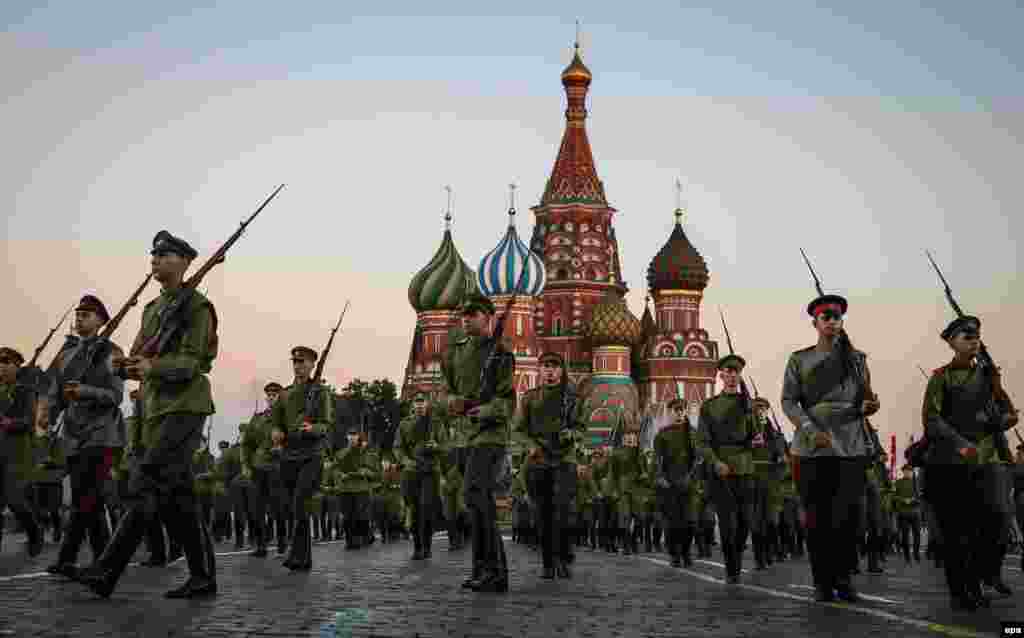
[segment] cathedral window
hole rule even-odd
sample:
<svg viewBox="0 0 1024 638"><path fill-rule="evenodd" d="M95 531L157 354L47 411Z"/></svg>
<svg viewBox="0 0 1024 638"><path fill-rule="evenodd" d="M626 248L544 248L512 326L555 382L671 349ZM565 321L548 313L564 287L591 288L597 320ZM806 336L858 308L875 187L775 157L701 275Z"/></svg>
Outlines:
<svg viewBox="0 0 1024 638"><path fill-rule="evenodd" d="M516 316L516 335L522 337L524 331L523 320L522 316Z"/></svg>
<svg viewBox="0 0 1024 638"><path fill-rule="evenodd" d="M562 317L556 317L553 322L553 336L561 336L562 334L563 326Z"/></svg>

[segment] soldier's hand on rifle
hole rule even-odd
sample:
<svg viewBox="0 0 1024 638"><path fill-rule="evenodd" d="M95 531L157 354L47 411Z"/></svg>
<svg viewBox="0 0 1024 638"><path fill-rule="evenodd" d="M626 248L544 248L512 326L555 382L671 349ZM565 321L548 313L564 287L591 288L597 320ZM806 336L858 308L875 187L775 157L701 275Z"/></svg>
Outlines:
<svg viewBox="0 0 1024 638"><path fill-rule="evenodd" d="M965 459L972 458L977 456L977 451L976 447L972 446L966 446L958 449L959 454Z"/></svg>
<svg viewBox="0 0 1024 638"><path fill-rule="evenodd" d="M76 381L69 381L64 384L62 391L63 397L66 402L76 401L80 399L80 392L79 394L80 384Z"/></svg>
<svg viewBox="0 0 1024 638"><path fill-rule="evenodd" d="M466 412L466 404L465 400L457 396L456 398L450 399L448 403L448 409L450 414L454 416L463 416Z"/></svg>
<svg viewBox="0 0 1024 638"><path fill-rule="evenodd" d="M124 370L127 378L134 380L143 380L148 374L152 367L152 360L144 357L131 357L125 361Z"/></svg>
<svg viewBox="0 0 1024 638"><path fill-rule="evenodd" d="M716 471L720 478L726 478L731 472L731 468L726 464L722 462L717 462L715 466Z"/></svg>
<svg viewBox="0 0 1024 638"><path fill-rule="evenodd" d="M880 403L876 397L872 399L866 399L862 404L862 413L866 416L871 416L876 413L877 413L880 407Z"/></svg>
<svg viewBox="0 0 1024 638"><path fill-rule="evenodd" d="M814 446L819 449L824 448L832 447L832 436L830 432L817 432L814 436Z"/></svg>

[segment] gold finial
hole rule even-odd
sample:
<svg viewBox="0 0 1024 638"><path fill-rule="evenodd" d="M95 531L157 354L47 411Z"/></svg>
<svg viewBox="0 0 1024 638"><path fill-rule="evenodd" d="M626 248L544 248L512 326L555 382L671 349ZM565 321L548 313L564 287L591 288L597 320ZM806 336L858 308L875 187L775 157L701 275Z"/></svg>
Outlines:
<svg viewBox="0 0 1024 638"><path fill-rule="evenodd" d="M684 212L683 207L683 186L681 180L677 178L675 182L676 192L676 207L674 213L677 225L681 223Z"/></svg>
<svg viewBox="0 0 1024 638"><path fill-rule="evenodd" d="M452 188L450 185L446 185L444 189L447 193L447 205L446 212L444 217L445 223L445 229L449 231L450 227L452 218L451 210L452 198Z"/></svg>
<svg viewBox="0 0 1024 638"><path fill-rule="evenodd" d="M516 206L515 205L515 193L517 186L514 182L509 184L510 200L510 214L514 215Z"/></svg>

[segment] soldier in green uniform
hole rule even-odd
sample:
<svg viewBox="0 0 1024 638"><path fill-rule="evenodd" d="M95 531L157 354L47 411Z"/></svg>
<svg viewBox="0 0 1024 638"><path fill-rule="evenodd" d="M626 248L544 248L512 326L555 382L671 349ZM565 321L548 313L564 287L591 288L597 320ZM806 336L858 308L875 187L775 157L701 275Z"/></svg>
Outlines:
<svg viewBox="0 0 1024 638"><path fill-rule="evenodd" d="M921 529L920 498L913 472L913 468L909 465L904 465L901 470L903 476L894 483L893 508L896 512L899 529L899 543L905 562L910 563L912 554L915 561L920 562Z"/></svg>
<svg viewBox="0 0 1024 638"><path fill-rule="evenodd" d="M505 592L508 588L507 562L497 522L496 491L506 469L510 419L514 408L515 394L513 385L514 357L501 343L495 343L489 334L495 311L493 303L482 295L474 294L465 301L461 309L465 336L450 342L442 360L442 378L444 382L444 404L468 450L465 475L465 497L471 520L473 539L473 572L464 583L465 587L482 592ZM483 378L488 370L489 378Z"/></svg>
<svg viewBox="0 0 1024 638"><path fill-rule="evenodd" d="M403 496L401 477L401 473L398 467L389 461L381 473L379 486L374 488L376 523L383 543L391 543L399 539L403 531L406 517L406 502ZM425 510L429 515L434 517L437 491L435 491L435 501Z"/></svg>
<svg viewBox="0 0 1024 638"><path fill-rule="evenodd" d="M828 602L838 597L847 602L858 601L859 597L851 581L851 574L857 563L857 531L865 478L865 467L873 450L865 419L879 410L878 398L870 393L870 377L865 354L852 348L841 326L849 303L839 295L824 295L813 300L806 308L818 336L818 344L790 354L785 371L782 396L783 411L797 429L792 451L798 457L797 476L806 518L807 540L813 578L819 601Z"/></svg>
<svg viewBox="0 0 1024 638"><path fill-rule="evenodd" d="M543 568L542 578L553 579L557 573L560 578L572 578L569 566L572 549L569 515L571 505L576 496L576 449L586 427L580 412L583 405L570 385L562 357L556 353L548 352L539 356L541 384L523 394L515 419L515 431L530 444L529 456L534 460L527 467L527 487L537 508Z"/></svg>
<svg viewBox="0 0 1024 638"><path fill-rule="evenodd" d="M673 416L672 423L657 433L654 440L655 464L655 480L659 506L666 524L666 544L672 567L692 567L691 544L695 536L699 502L694 478L699 461L699 444L696 434L691 431L686 400L676 397L667 406Z"/></svg>
<svg viewBox="0 0 1024 638"><path fill-rule="evenodd" d="M699 558L707 559L712 557L712 548L715 544L715 536L716 518L714 504L709 492L708 483L702 472L699 471L695 487L698 503L698 516L696 540Z"/></svg>
<svg viewBox="0 0 1024 638"><path fill-rule="evenodd" d="M594 501L597 489L593 479L592 469L591 465L579 464L577 468L577 482L575 510L577 519L577 545L582 546L588 546L592 550L597 548L597 532L594 512L595 508Z"/></svg>
<svg viewBox="0 0 1024 638"><path fill-rule="evenodd" d="M421 391L415 394L412 401L413 409L412 414L400 423L396 440L393 448L397 463L401 469L402 494L411 516L411 531L414 545L413 560L420 560L431 557L431 547L433 532L432 525L436 515L434 508L440 489L440 466L438 437L435 432L427 394Z"/></svg>
<svg viewBox="0 0 1024 638"><path fill-rule="evenodd" d="M76 559L81 545L87 534L92 538L94 557L101 554L110 535L105 510L105 496L115 451L126 446L126 431L120 407L124 394L124 381L115 374L113 363L115 357L123 356L123 351L115 344L108 342L97 344L99 330L110 318L105 305L94 295L84 295L76 308L74 326L78 336L69 336L49 368L49 385L46 407L49 424L53 424L63 415L60 437L71 480L72 496L72 512L67 536L55 563L46 569L51 573L77 577ZM99 349L93 353L93 361L85 362L83 357L98 345Z"/></svg>
<svg viewBox="0 0 1024 638"><path fill-rule="evenodd" d="M594 501L595 517L598 530L599 546L608 553L617 553L618 525L615 507L616 503L615 491L610 479L611 465L610 461L611 453L607 445L595 449L592 459L592 470L596 491Z"/></svg>
<svg viewBox="0 0 1024 638"><path fill-rule="evenodd" d="M114 361L129 379L143 381L144 412L148 427L153 428L155 442L146 452L132 478L131 492L138 497L127 509L114 536L96 565L82 573L81 580L102 597L109 596L140 542L147 526L159 512L172 537L180 541L186 555L190 576L183 586L167 592L166 597L185 598L214 595L217 590L214 555L208 533L202 521L193 489L192 456L200 441L204 420L215 411L208 376L217 353L217 319L212 303L198 291L181 291L183 274L197 253L190 245L162 230L154 238L151 252L153 277L162 285L161 295L146 305L132 352L136 352L161 329L164 310L182 294L190 294L184 310L186 317L181 329L158 355L152 358L137 356Z"/></svg>
<svg viewBox="0 0 1024 638"><path fill-rule="evenodd" d="M336 538L341 539L341 519L340 494L336 480L335 461L336 456L333 452L325 451L323 465L322 479L320 490L322 497L321 539L326 542Z"/></svg>
<svg viewBox="0 0 1024 638"><path fill-rule="evenodd" d="M213 477L212 472L215 466L216 461L209 449L209 442L205 434L198 448L193 455L194 488L204 526L212 527L213 497Z"/></svg>
<svg viewBox="0 0 1024 638"><path fill-rule="evenodd" d="M784 469L784 449L785 443L781 433L776 432L768 416L770 405L767 400L759 397L753 400L755 415L753 422L753 431L750 443L753 461L753 502L751 526L750 530L754 554L756 568L761 571L773 563L773 538L776 533L772 509L772 497Z"/></svg>
<svg viewBox="0 0 1024 638"><path fill-rule="evenodd" d="M342 512L346 549L359 549L370 536L371 504L371 483L379 472L379 467L369 453L369 449L362 443L359 429L353 425L348 430L348 446L338 454L334 469L337 474L335 484L338 489Z"/></svg>
<svg viewBox="0 0 1024 638"><path fill-rule="evenodd" d="M239 433L235 443L230 450L232 458L236 465L237 471L226 486L231 503L236 533L236 552L243 549L245 536L244 531L248 530L249 544L258 549L258 539L254 524L252 506L250 497L254 490L251 472L245 470L242 459L244 454L241 443L246 431L248 423L241 423L238 428Z"/></svg>
<svg viewBox="0 0 1024 638"><path fill-rule="evenodd" d="M42 551L44 541L42 532L26 500L26 483L31 476L33 465L33 442L35 419L36 391L27 374L19 372L26 359L18 352L10 347L2 347L0 351L0 543L3 535L3 512L5 507L9 507L28 535L28 554L34 558Z"/></svg>
<svg viewBox="0 0 1024 638"><path fill-rule="evenodd" d="M793 457L788 446L785 452L785 465L782 478L779 482L779 495L782 502L782 506L779 518L779 530L780 544L785 557L803 557L803 528L800 521L800 506L799 495L793 475Z"/></svg>
<svg viewBox="0 0 1024 638"><path fill-rule="evenodd" d="M310 570L312 565L311 550L311 532L309 514L305 508L306 501L319 488L322 469L322 448L333 429L334 417L334 402L326 387L318 385L311 377L318 354L308 346L297 346L290 351L295 379L272 407L271 427L286 433L286 441L282 456L281 475L292 509L293 539L288 558L284 562L285 567L294 570ZM315 401L308 400L311 393L316 393ZM307 403L315 407L307 409Z"/></svg>
<svg viewBox="0 0 1024 638"><path fill-rule="evenodd" d="M245 493L246 502L250 517L251 536L255 547L251 554L255 557L266 557L271 534L267 524L268 507L271 503L272 495L273 469L270 452L272 444L270 415L273 406L283 388L275 382L270 382L264 386L267 408L262 412L254 415L242 432L240 458L243 476L248 479L249 485Z"/></svg>
<svg viewBox="0 0 1024 638"><path fill-rule="evenodd" d="M284 464L284 455L286 439L285 432L273 426L271 430L270 469L270 484L271 500L275 521L277 545L277 554L282 556L286 553L291 536L292 514L288 491L283 481L282 469Z"/></svg>
<svg viewBox="0 0 1024 638"><path fill-rule="evenodd" d="M980 319L964 316L952 321L941 334L954 353L951 363L936 370L930 379L924 399L923 412L929 448L927 453L926 488L942 532L945 572L953 607L971 610L988 605L988 599L981 594L980 581L989 569L1003 530L1002 502L997 471L993 466L999 461L995 436L1016 425L1019 416L1007 398L997 401L993 415L988 409L998 383L998 372L977 367L975 358L980 348Z"/></svg>
<svg viewBox="0 0 1024 638"><path fill-rule="evenodd" d="M752 522L754 494L754 470L752 442L757 426L752 405L745 405L745 399L739 391L739 377L747 362L741 357L731 353L718 361L718 371L724 387L721 393L704 402L700 410L698 435L703 458L710 475L708 487L717 515L723 555L726 565L726 581L731 584L738 583L742 567L742 553Z"/></svg>
<svg viewBox="0 0 1024 638"><path fill-rule="evenodd" d="M67 473L65 457L58 439L39 427L34 435L34 443L36 463L31 482L33 487L36 517L41 526L52 528L53 543L61 543L63 524L61 514L63 495L63 480ZM40 421L40 426L45 426L45 416Z"/></svg>
<svg viewBox="0 0 1024 638"><path fill-rule="evenodd" d="M219 441L218 446L220 455L216 461L213 472L214 516L214 538L218 542L223 538L231 539L232 535L232 527L235 541L234 551L240 551L244 545L245 519L240 517L235 518L232 526L232 514L234 507L231 491L231 485L241 470L239 446L233 446L227 441Z"/></svg>
<svg viewBox="0 0 1024 638"><path fill-rule="evenodd" d="M614 501L617 518L617 529L622 538L624 556L639 553L635 526L639 526L638 522L642 512L642 505L650 491L647 484L648 467L646 458L639 448L639 431L627 430L623 438L624 446L615 450L612 454L609 462L610 468L609 476L611 490L605 494Z"/></svg>

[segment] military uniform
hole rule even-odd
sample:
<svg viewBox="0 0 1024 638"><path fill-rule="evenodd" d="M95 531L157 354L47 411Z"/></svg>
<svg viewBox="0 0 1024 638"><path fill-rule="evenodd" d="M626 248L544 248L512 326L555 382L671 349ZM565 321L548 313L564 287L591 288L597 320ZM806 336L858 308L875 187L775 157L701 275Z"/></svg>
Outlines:
<svg viewBox="0 0 1024 638"><path fill-rule="evenodd" d="M893 508L896 514L899 527L899 533L900 549L907 564L911 561L911 546L913 550L913 558L920 563L921 525L920 498L915 481L912 477L905 476L897 480L894 484ZM907 470L911 466L907 466L902 469Z"/></svg>
<svg viewBox="0 0 1024 638"><path fill-rule="evenodd" d="M649 486L648 476L653 473L653 468L648 468L647 458L637 446L618 448L613 452L609 461L610 493L606 492L616 504L617 528L622 536L623 553L628 555L639 552L636 533L638 528L642 529L642 519L645 503L653 491Z"/></svg>
<svg viewBox="0 0 1024 638"><path fill-rule="evenodd" d="M754 466L753 483L753 504L751 524L751 535L756 569L764 569L773 563L773 555L776 551L777 527L776 522L781 505L777 487L784 469L783 458L785 442L781 434L776 432L770 420L763 414L757 414L754 418L753 432L750 442ZM768 401L758 398L754 402L758 410L768 409Z"/></svg>
<svg viewBox="0 0 1024 638"><path fill-rule="evenodd" d="M172 537L180 541L187 559L190 575L184 586L166 593L167 597L184 598L216 594L215 561L211 539L202 519L193 489L192 456L201 443L203 422L215 411L208 374L217 355L217 319L213 304L195 289L187 290L180 288L164 288L159 297L146 304L142 314L141 329L134 342L132 355L159 333L165 310L182 295L188 295L183 311L184 320L178 333L168 340L162 351L149 360L151 365L142 382L143 410L148 427L153 429L155 442L146 452L132 478L131 491L136 497L120 521L117 531L96 565L82 580L101 596L109 596L140 542L148 524L159 514ZM193 248L162 230L154 239L152 252L156 255L175 253L189 260L197 255Z"/></svg>
<svg viewBox="0 0 1024 638"><path fill-rule="evenodd" d="M564 376L559 385L549 386L542 385L528 391L523 395L515 419L515 432L523 438L537 451L536 456L526 467L528 489L537 509L544 578L552 578L556 569L561 577L570 578L569 566L572 550L570 520L570 508L576 496L576 449L580 438L586 427L580 413L583 402L579 400ZM562 358L555 356L558 366L563 366ZM540 357L542 364L551 354Z"/></svg>
<svg viewBox="0 0 1024 638"><path fill-rule="evenodd" d="M434 509L440 490L440 453L438 437L434 430L433 418L429 411L423 416L411 415L401 421L393 450L397 463L401 468L401 481L402 493L411 518L411 531L414 544L413 561L430 557L433 531L433 522L436 516ZM426 400L425 395L419 394L413 400Z"/></svg>
<svg viewBox="0 0 1024 638"><path fill-rule="evenodd" d="M801 522L799 493L792 472L793 457L788 456L782 478L779 482L779 494L782 504L779 522L779 536L782 550L787 556L798 557L803 556L804 529Z"/></svg>
<svg viewBox="0 0 1024 638"><path fill-rule="evenodd" d="M753 515L754 479L754 465L751 443L756 426L754 415L743 405L744 399L739 393L723 393L703 402L701 407L698 433L701 451L709 474L707 488L716 510L727 579L731 583L738 582L742 567L742 554ZM731 469L726 477L719 476L716 469L718 463L725 463ZM723 359L719 366L723 367L727 362Z"/></svg>
<svg viewBox="0 0 1024 638"><path fill-rule="evenodd" d="M286 387L272 409L271 426L286 433L287 443L282 455L281 475L283 484L288 492L293 514L293 540L289 555L283 564L290 569L311 570L311 532L309 514L305 509L306 502L318 489L321 481L322 463L321 450L333 430L334 416L334 402L329 388L322 385L315 387L314 381L307 380ZM312 391L318 393L315 414L306 414L307 395ZM316 360L316 353L310 348L300 346L292 349L292 356L312 356L312 361Z"/></svg>
<svg viewBox="0 0 1024 638"><path fill-rule="evenodd" d="M659 505L666 525L666 545L673 567L692 566L691 545L695 535L699 506L696 481L694 480L695 468L699 461L699 440L687 424L671 424L658 432L654 439L655 467L655 480Z"/></svg>
<svg viewBox="0 0 1024 638"><path fill-rule="evenodd" d="M515 394L513 384L514 356L490 337L484 338L468 335L450 342L442 359L442 378L444 382L443 405L450 408L456 400L480 402L475 416L451 414L459 436L466 443L465 499L472 520L474 572L464 585L477 591L508 591L507 562L501 537L497 524L496 494L508 462L506 451L509 439L509 422L514 408ZM494 304L481 295L474 295L463 304L462 313L484 312L493 316ZM488 356L492 351L498 365L491 366L494 371L493 378L485 380L489 387L481 387L481 374L489 365Z"/></svg>
<svg viewBox="0 0 1024 638"><path fill-rule="evenodd" d="M218 543L223 538L229 539L234 537L236 551L241 550L244 545L245 519L241 516L236 516L232 522L232 514L235 509L235 503L232 492L232 486L241 471L241 452L238 445L231 445L222 440L219 444L220 455L215 464L213 472L214 538Z"/></svg>
<svg viewBox="0 0 1024 638"><path fill-rule="evenodd" d="M339 452L334 467L336 474L335 484L339 492L346 544L346 549L357 549L363 546L372 534L370 527L371 513L372 482L379 477L379 465L369 448L358 443Z"/></svg>
<svg viewBox="0 0 1024 638"><path fill-rule="evenodd" d="M271 494L271 455L270 409L255 415L243 429L240 443L242 472L248 480L244 493L249 520L252 541L255 546L252 555L258 557L267 556L267 545L270 539L270 535L266 520Z"/></svg>
<svg viewBox="0 0 1024 638"><path fill-rule="evenodd" d="M597 489L592 474L592 470L589 466L584 469L582 476L578 475L575 504L575 511L577 523L577 538L576 543L581 546L589 546L592 550L597 548L597 532L594 501L597 493Z"/></svg>
<svg viewBox="0 0 1024 638"><path fill-rule="evenodd" d="M835 345L826 351L814 346L792 353L785 368L782 396L782 409L797 429L793 443L793 453L797 458L798 485L805 511L807 540L813 578L819 601L832 601L836 595L851 603L859 598L850 578L858 563L857 549L862 497L865 489L865 468L873 451L867 434L863 401L869 398L870 377L864 353L851 349L848 358L841 346L844 333L840 331L835 339ZM807 309L809 315L819 320L823 317L843 317L847 309L847 300L835 295L826 295L812 301ZM816 439L826 437L818 435L828 435L831 445L816 447Z"/></svg>
<svg viewBox="0 0 1024 638"><path fill-rule="evenodd" d="M26 486L32 475L34 467L33 445L36 397L36 385L30 374L21 367L24 362L23 355L10 348L0 348L0 359L18 367L17 379L13 384L0 380L0 515L8 506L28 535L28 549L30 556L36 556L43 550L43 534L26 500ZM0 540L2 542L3 523L0 517Z"/></svg>
<svg viewBox="0 0 1024 638"><path fill-rule="evenodd" d="M945 572L953 606L972 610L989 604L981 593L980 580L991 577L995 561L1002 562L1000 545L1004 532L1005 506L998 445L998 439L1006 425L989 415L986 409L993 397L993 382L988 373L974 365L973 356L970 362L954 358L950 364L936 370L929 381L922 408L929 445L925 475L928 500L932 503L942 535ZM972 316L955 320L942 332L942 338L952 344L959 334L977 336L981 322ZM1012 413L1012 405L996 404L1000 416ZM974 454L964 457L960 449L974 450Z"/></svg>

